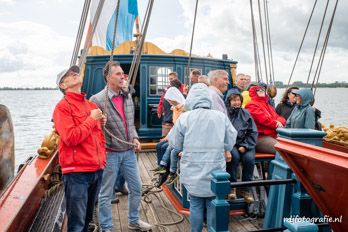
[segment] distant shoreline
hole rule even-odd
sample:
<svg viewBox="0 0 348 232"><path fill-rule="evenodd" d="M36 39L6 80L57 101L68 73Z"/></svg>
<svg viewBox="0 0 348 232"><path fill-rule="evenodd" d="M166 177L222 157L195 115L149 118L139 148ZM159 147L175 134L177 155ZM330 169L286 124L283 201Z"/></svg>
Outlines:
<svg viewBox="0 0 348 232"><path fill-rule="evenodd" d="M346 82L339 82L337 81L333 83L317 83L316 87L319 88L348 88L348 83ZM32 88L14 87L0 87L0 91L3 90L58 90L58 88L48 87L36 87ZM301 88L311 88L312 86L311 84L307 84L302 82L303 81L294 81L290 86L295 86ZM283 83L285 82L280 81L275 81L275 86L278 88L286 88L289 86L285 84ZM253 84L258 84L254 82L253 82Z"/></svg>
<svg viewBox="0 0 348 232"><path fill-rule="evenodd" d="M27 88L20 88L4 87L0 87L0 91L3 90L58 90L58 88L44 87Z"/></svg>
<svg viewBox="0 0 348 232"><path fill-rule="evenodd" d="M0 88L0 91L8 91L25 90L58 90L58 88L10 88L4 87L6 88ZM318 86L317 88L321 89L322 88L348 88L348 86ZM277 88L286 88L286 86L277 86ZM306 87L300 86L300 88L304 88ZM292 84L291 86L293 86Z"/></svg>

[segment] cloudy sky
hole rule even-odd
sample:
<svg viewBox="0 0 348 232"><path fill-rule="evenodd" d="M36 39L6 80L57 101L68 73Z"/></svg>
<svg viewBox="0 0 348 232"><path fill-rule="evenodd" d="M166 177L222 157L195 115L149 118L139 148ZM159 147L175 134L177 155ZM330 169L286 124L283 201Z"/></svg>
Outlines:
<svg viewBox="0 0 348 232"><path fill-rule="evenodd" d="M69 65L84 1L82 0L0 0L0 87L8 86L13 87L54 87L56 74L62 69ZM254 74L254 67L252 37L249 0L199 0L199 4L193 53L204 57L209 53L218 59L223 54L228 54L229 58L238 61L238 72ZM275 72L275 79L282 81L288 80L311 10L315 0L268 0ZM188 51L190 42L195 0L157 0L155 2L148 33L147 40L155 43L166 52L179 48ZM340 1L338 7L322 71L320 82L346 81L348 70L348 18L344 16L348 9L348 1ZM306 81L326 1L318 0L318 7L315 13L294 75L293 80ZM148 0L138 0L139 6L139 15L142 20ZM331 15L334 1L330 1L328 16ZM326 33L327 27L327 21L323 29ZM255 8L257 2L253 0Z"/></svg>

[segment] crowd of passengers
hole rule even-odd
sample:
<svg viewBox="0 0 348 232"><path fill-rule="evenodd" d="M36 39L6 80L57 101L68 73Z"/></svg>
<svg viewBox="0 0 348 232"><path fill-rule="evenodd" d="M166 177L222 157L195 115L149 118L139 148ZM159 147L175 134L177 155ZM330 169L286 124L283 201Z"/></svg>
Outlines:
<svg viewBox="0 0 348 232"><path fill-rule="evenodd" d="M317 129L317 120L321 113L310 105L315 101L312 92L307 89L299 89L294 87L287 89L280 103L275 108L273 98L274 89L262 83L251 84L251 76L242 74L237 75L236 86L228 90L229 76L225 70L211 70L206 77L197 70L193 70L190 75L190 88L179 81L175 72L169 74L170 85L165 89L158 106L158 117L163 119L162 126L163 139L157 144L158 166L153 172L167 177L165 184L170 185L178 178L177 165L180 158L180 181L188 191L190 198L190 223L192 232L202 231L204 209L209 229L213 219L211 202L215 196L210 189L211 173L216 170L226 171L231 174L230 182L237 182L237 166L242 163L241 181L252 181L255 161L255 152L268 153L276 153L274 146L277 134L276 129L280 127ZM87 100L81 89L82 84L79 67L75 65L57 74L57 86L64 96L55 107L53 118L55 128L60 137L58 145L59 161L62 171L64 184L68 231L88 231L97 200L100 231L111 231L115 229L112 218L112 203L118 203L114 192L128 193L128 228L132 230L149 231L153 226L140 219L141 181L135 152L139 152L141 148L137 132L134 125L134 104L132 98L134 88L129 86L120 63L111 61L106 64L103 73L106 84L105 88ZM249 204L254 200L249 189L241 189L240 193ZM232 189L229 198L236 199L236 190Z"/></svg>
<svg viewBox="0 0 348 232"><path fill-rule="evenodd" d="M230 182L237 182L237 171L240 162L242 166L241 181L252 181L255 162L255 152L276 154L274 146L277 142L277 127L318 129L320 111L311 106L314 102L314 97L311 90L291 87L286 90L279 104L275 107L273 98L276 90L274 86L268 86L263 83L251 84L251 77L241 73L237 75L236 86L228 90L229 79L226 70L214 70L209 72L207 76L202 76L199 70L193 70L190 76L191 88L189 89L179 81L175 72L169 74L170 85L166 89L160 100L157 113L159 117L163 116L162 129L162 138L156 147L159 166L153 171L166 179L165 184L170 186L179 178L177 172L177 163L180 156L180 181L188 191L190 198L190 212L195 212L189 216L194 231L201 231L203 223L203 208L207 208L207 225L211 225L212 219L210 212L211 204L214 195L210 189L211 172L217 170L226 170L230 175ZM250 188L243 188L238 192L248 204L254 201ZM237 195L236 189L232 188L228 196L230 200L236 199Z"/></svg>

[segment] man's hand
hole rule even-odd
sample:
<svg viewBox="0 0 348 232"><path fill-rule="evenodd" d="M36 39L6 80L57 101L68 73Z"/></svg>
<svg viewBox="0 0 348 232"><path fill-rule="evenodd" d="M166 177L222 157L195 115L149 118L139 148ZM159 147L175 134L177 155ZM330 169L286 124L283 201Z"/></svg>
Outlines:
<svg viewBox="0 0 348 232"><path fill-rule="evenodd" d="M239 147L238 150L241 154L244 154L246 151L245 147Z"/></svg>
<svg viewBox="0 0 348 232"><path fill-rule="evenodd" d="M278 121L275 122L277 123L276 126L278 128L283 128L284 127L282 123Z"/></svg>
<svg viewBox="0 0 348 232"><path fill-rule="evenodd" d="M226 162L231 162L232 160L232 156L230 151L225 151L224 154Z"/></svg>
<svg viewBox="0 0 348 232"><path fill-rule="evenodd" d="M180 157L182 157L183 153L184 152L179 152L178 155Z"/></svg>
<svg viewBox="0 0 348 232"><path fill-rule="evenodd" d="M160 142L164 141L168 141L168 136L163 137L165 138L160 139Z"/></svg>
<svg viewBox="0 0 348 232"><path fill-rule="evenodd" d="M106 114L102 115L101 121L101 125L104 126L106 125L107 119L106 115L104 115Z"/></svg>
<svg viewBox="0 0 348 232"><path fill-rule="evenodd" d="M161 118L162 115L159 113L157 113L158 118Z"/></svg>
<svg viewBox="0 0 348 232"><path fill-rule="evenodd" d="M134 147L134 151L136 152L140 152L141 150L141 144L138 139L133 139L133 143L137 146Z"/></svg>
<svg viewBox="0 0 348 232"><path fill-rule="evenodd" d="M90 118L91 116L94 120L98 121L96 120L101 120L103 116L102 113L103 112L99 109L94 109L90 111Z"/></svg>

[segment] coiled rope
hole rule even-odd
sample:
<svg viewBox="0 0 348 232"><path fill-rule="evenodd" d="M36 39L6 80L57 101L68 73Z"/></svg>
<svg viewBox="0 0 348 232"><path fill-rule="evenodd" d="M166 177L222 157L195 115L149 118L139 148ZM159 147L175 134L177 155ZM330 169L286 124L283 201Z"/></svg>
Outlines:
<svg viewBox="0 0 348 232"><path fill-rule="evenodd" d="M175 225L181 223L184 219L183 215L182 215L174 210L171 209L164 205L163 201L162 201L158 195L159 193L163 191L162 187L158 187L157 184L156 178L151 178L151 183L142 185L142 200L149 205L149 207L153 215L156 222L154 225L155 226L169 232L170 231L168 227L169 226ZM162 208L163 208L172 214L177 215L175 216L179 218L178 219L172 222L165 222L161 223L157 222L154 211L151 205L153 200L152 201L151 196L153 196L159 201Z"/></svg>

